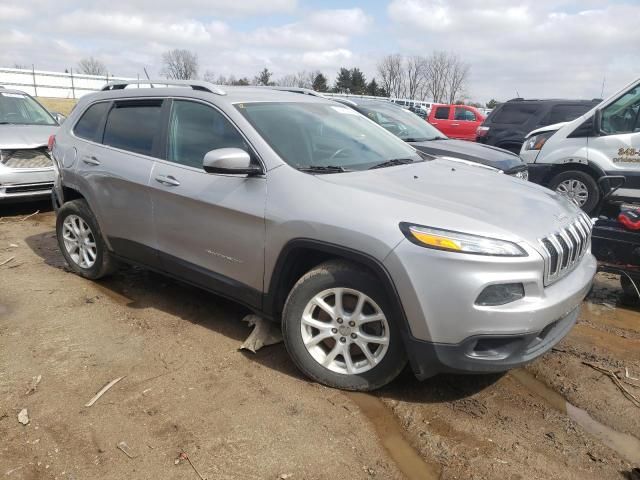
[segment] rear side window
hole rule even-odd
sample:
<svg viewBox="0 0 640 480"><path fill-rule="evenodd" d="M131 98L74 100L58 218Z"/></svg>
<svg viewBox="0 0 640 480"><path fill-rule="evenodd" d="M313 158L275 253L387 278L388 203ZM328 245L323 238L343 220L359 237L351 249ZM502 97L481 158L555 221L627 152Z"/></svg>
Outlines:
<svg viewBox="0 0 640 480"><path fill-rule="evenodd" d="M117 102L109 113L105 127L103 143L110 146L152 157L157 141L160 135L162 100L138 100L133 101Z"/></svg>
<svg viewBox="0 0 640 480"><path fill-rule="evenodd" d="M546 115L541 124L543 126L574 120L585 113L593 107L590 105L574 105L560 104L552 107L548 115Z"/></svg>
<svg viewBox="0 0 640 480"><path fill-rule="evenodd" d="M91 105L84 113L76 124L74 129L74 133L77 137L96 142L101 142L101 136L102 132L100 130L103 118L109 106L109 102L102 102Z"/></svg>
<svg viewBox="0 0 640 480"><path fill-rule="evenodd" d="M537 114L541 108L541 104L536 104L516 103L518 104L505 103L495 111L491 117L491 121L494 123L509 124L523 124L530 120L532 116Z"/></svg>
<svg viewBox="0 0 640 480"><path fill-rule="evenodd" d="M435 119L438 119L445 120L449 118L450 108L451 107L437 107L436 110L435 115Z"/></svg>

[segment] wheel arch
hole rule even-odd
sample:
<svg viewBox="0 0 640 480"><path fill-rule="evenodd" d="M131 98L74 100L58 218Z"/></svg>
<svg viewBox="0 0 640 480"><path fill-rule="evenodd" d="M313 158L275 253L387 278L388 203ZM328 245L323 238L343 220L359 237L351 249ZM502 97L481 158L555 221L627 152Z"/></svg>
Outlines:
<svg viewBox="0 0 640 480"><path fill-rule="evenodd" d="M294 284L307 272L324 261L335 259L346 260L366 269L382 283L391 303L393 310L392 315L400 321L400 328L404 335L409 333L407 319L397 290L389 272L379 260L366 253L346 247L326 242L310 239L301 238L289 241L282 250L279 255L270 278L269 287L263 303L263 309L268 316L275 319L280 317L287 297Z"/></svg>
<svg viewBox="0 0 640 480"><path fill-rule="evenodd" d="M564 172L574 170L583 172L593 177L596 182L601 177L605 175L605 172L597 165L591 162L568 161L568 162L556 165L553 166L546 174L542 181L542 185L548 186L554 177Z"/></svg>

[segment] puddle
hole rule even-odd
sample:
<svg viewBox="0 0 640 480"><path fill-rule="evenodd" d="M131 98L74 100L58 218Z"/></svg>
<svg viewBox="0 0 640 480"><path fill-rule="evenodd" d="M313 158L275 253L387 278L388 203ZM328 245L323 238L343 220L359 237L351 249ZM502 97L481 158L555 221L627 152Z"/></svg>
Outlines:
<svg viewBox="0 0 640 480"><path fill-rule="evenodd" d="M392 412L384 405L382 401L373 395L356 392L344 392L360 409L365 416L371 421L382 444L398 467L408 480L434 480L438 478L440 468L426 463L404 436L402 430Z"/></svg>
<svg viewBox="0 0 640 480"><path fill-rule="evenodd" d="M599 422L590 416L588 412L573 405L567 401L559 394L524 369L514 369L509 374L530 391L544 399L555 409L566 414L586 431L631 463L640 463L640 440L634 436L617 431Z"/></svg>

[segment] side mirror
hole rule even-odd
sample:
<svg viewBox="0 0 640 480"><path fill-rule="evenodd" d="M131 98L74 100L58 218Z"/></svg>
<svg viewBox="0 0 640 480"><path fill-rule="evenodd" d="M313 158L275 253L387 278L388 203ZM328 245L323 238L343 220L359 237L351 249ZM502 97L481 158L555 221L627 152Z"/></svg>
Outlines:
<svg viewBox="0 0 640 480"><path fill-rule="evenodd" d="M601 128L602 122L602 113L601 109L597 109L594 113L593 118L593 131L596 135L600 135L604 133Z"/></svg>
<svg viewBox="0 0 640 480"><path fill-rule="evenodd" d="M262 169L258 166L251 164L251 159L249 153L239 148L221 148L207 152L204 157L203 162L203 168L208 173L246 175L257 175L262 173Z"/></svg>
<svg viewBox="0 0 640 480"><path fill-rule="evenodd" d="M52 115L54 118L58 123L58 124L62 125L65 120L66 120L66 116L58 112L52 112Z"/></svg>

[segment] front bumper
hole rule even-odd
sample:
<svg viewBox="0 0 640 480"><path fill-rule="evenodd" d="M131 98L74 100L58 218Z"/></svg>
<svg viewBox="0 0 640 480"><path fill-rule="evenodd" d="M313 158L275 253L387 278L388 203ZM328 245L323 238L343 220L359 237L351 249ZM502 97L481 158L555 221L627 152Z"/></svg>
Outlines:
<svg viewBox="0 0 640 480"><path fill-rule="evenodd" d="M596 271L596 262L591 252L586 253L571 273L549 286L543 286L544 261L539 253L527 246L528 256L515 258L488 257L429 250L404 241L385 259L385 265L395 282L408 324L405 344L416 375L424 378L439 372L485 372L505 370L531 361L544 353L568 333L577 318L579 306L589 290ZM474 303L481 292L490 284L521 283L524 287L525 295L522 299L500 306L479 306Z"/></svg>
<svg viewBox="0 0 640 480"><path fill-rule="evenodd" d="M541 185L546 186L547 180L550 176L550 174L555 165L553 164L548 164L528 163L528 169L529 181Z"/></svg>
<svg viewBox="0 0 640 480"><path fill-rule="evenodd" d="M53 167L39 169L10 169L6 168L0 169L0 202L15 200L19 200L50 195L53 186L54 172Z"/></svg>

